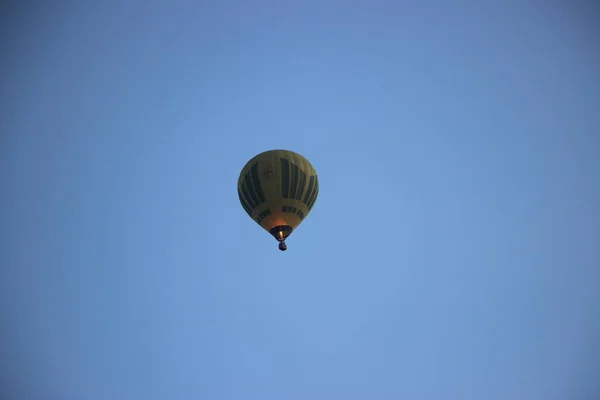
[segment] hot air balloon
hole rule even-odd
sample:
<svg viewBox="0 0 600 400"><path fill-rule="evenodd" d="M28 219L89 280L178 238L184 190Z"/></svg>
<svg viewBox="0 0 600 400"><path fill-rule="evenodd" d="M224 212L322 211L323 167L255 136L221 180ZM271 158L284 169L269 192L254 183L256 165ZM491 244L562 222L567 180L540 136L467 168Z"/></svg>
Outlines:
<svg viewBox="0 0 600 400"><path fill-rule="evenodd" d="M240 203L248 215L279 242L279 249L283 251L287 250L286 240L308 215L313 207L318 196L319 186L317 174L315 170L308 160L301 155L289 150L270 150L259 154L250 159L241 171L238 181L238 195Z"/></svg>

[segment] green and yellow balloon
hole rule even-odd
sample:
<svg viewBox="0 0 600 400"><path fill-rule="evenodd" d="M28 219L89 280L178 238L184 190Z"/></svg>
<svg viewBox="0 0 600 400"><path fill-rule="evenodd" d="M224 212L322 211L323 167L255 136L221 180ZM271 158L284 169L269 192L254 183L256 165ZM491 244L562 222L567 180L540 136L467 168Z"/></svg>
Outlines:
<svg viewBox="0 0 600 400"><path fill-rule="evenodd" d="M257 155L247 162L240 174L238 181L238 195L240 203L248 215L279 242L279 249L284 252L287 248L285 241L309 214L315 203L319 192L319 184L317 174L310 162L300 154L287 150L269 150Z"/></svg>

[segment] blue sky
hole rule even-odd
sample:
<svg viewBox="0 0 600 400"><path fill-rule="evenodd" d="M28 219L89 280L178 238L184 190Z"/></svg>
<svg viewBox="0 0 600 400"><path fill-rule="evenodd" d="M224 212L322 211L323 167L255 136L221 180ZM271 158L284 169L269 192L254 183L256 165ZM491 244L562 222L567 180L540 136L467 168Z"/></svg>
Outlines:
<svg viewBox="0 0 600 400"><path fill-rule="evenodd" d="M292 399L592 399L599 395L600 279L600 93L597 8L571 4L535 7L523 2L384 2L380 1L152 2L130 1L12 7L3 17L2 134L0 141L0 301L2 398L23 400ZM288 241L288 252L277 251L277 243L247 216L237 201L236 184L241 167L256 153L273 148L293 149L308 158L320 174L320 195L311 214Z"/></svg>

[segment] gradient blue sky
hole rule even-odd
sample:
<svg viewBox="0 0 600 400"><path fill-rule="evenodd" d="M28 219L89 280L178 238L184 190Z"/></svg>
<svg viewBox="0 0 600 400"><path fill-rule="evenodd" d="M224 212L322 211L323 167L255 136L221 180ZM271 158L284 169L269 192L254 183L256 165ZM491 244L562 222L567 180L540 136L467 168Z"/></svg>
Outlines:
<svg viewBox="0 0 600 400"><path fill-rule="evenodd" d="M600 392L600 76L598 9L573 2L534 7L524 2L389 2L373 1L301 1L94 2L24 3L4 14L0 162L0 314L2 398L7 400L368 399L546 400L597 399ZM320 196L310 216L288 240L289 251L279 252L275 241L245 214L236 197L238 171L257 152L282 147L304 154L320 173Z"/></svg>

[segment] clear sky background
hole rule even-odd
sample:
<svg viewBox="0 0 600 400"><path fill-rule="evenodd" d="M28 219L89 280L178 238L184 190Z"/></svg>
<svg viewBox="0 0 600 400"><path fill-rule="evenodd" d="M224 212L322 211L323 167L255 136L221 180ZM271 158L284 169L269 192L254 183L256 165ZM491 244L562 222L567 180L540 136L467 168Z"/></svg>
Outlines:
<svg viewBox="0 0 600 400"><path fill-rule="evenodd" d="M600 391L600 89L599 8L566 1L534 7L525 2L283 1L220 1L28 2L3 11L0 140L0 398L10 400L366 399L549 400L599 399ZM244 212L237 199L236 184L240 169L255 153L276 148L295 150L310 159L320 175L320 195L311 214L289 239L287 253Z"/></svg>

